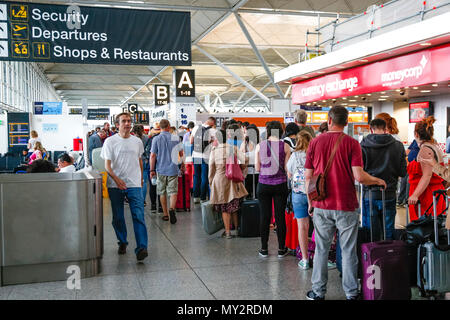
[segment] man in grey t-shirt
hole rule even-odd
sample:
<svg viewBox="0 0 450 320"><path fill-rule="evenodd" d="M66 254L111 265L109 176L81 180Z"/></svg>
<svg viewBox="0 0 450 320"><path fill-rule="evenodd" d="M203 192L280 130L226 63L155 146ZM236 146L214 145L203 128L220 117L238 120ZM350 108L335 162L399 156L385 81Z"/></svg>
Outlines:
<svg viewBox="0 0 450 320"><path fill-rule="evenodd" d="M177 136L169 133L170 123L168 120L164 119L160 121L161 133L153 139L151 150L150 165L150 175L152 179L157 174L157 194L159 195L164 214L162 218L165 222L169 220L171 224L175 224L177 220L175 211L178 192L178 176L179 172L178 163L178 158L183 159L183 154L182 145ZM166 194L168 195L170 208L168 213L167 210L167 201ZM184 172L184 165L182 162L181 167L182 172Z"/></svg>

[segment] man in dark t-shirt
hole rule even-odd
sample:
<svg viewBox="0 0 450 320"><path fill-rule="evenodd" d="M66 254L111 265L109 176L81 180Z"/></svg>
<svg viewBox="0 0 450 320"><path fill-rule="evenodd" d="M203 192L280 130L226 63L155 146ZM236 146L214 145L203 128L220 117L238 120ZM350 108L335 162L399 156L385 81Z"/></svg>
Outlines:
<svg viewBox="0 0 450 320"><path fill-rule="evenodd" d="M358 289L357 272L358 262L356 246L359 220L358 203L354 181L356 180L365 185L378 185L386 187L385 182L366 173L363 169L362 151L358 141L343 133L348 121L348 110L340 106L335 106L329 111L328 118L329 131L320 135L312 141L308 148L305 166L305 187L307 191L312 177L323 173L335 145L340 142L326 178L326 185L327 197L321 201L312 201L308 199L309 207L314 209L315 241L316 245L312 278L312 290L307 293L307 300L323 300L326 292L328 267L328 253L337 228L343 260L342 283L347 299L352 300L356 299L358 295Z"/></svg>

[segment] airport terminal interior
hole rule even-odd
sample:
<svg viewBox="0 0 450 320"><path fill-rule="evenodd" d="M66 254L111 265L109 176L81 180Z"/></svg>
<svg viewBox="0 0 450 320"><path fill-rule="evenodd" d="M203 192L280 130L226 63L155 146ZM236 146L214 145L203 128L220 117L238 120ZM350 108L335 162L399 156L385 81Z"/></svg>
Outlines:
<svg viewBox="0 0 450 320"><path fill-rule="evenodd" d="M450 218L445 219L449 205L446 182L450 145L450 0L107 0L34 0L18 2L0 0L0 300L320 300L324 295L326 300L450 300L450 230ZM355 192L336 207L304 189L319 162L324 172L327 160L316 160L321 149L312 156L298 141L307 133L309 146L318 147L337 127L356 143L364 169L370 159L363 143L379 132L396 143L402 174L390 172L388 187L373 203L389 203L389 210L375 209L384 215L395 240L366 238L354 237L359 269L371 254L374 271L358 273L358 290L350 291L349 250L339 249L339 241L347 241L344 234L335 236L321 274L313 268L324 259L313 256L323 247L324 235L306 227L309 259L303 259L299 241L301 222L306 220L313 201L321 211L356 212L363 228L363 198L373 191L362 191L362 184L384 184L379 169L372 180L355 175L354 162L346 164ZM271 176L265 175L259 148L270 147L268 129L281 128L291 157L300 150L305 154L300 178L281 167ZM224 179L212 184L205 171L215 154L206 155L204 138L211 126L213 133L206 142L218 148L221 127L243 135L223 140L245 157L240 167L249 160L243 172L228 162L215 172ZM278 188L268 201L256 197L264 186L275 186L278 178L292 195L292 204ZM176 198L176 204L161 210L160 189ZM298 219L294 192L304 195L304 216ZM386 149L376 149L376 164L390 166ZM346 162L335 153L341 142L330 145L331 160ZM339 128L336 112L346 112L345 125ZM286 234L286 249L279 248L279 234ZM429 159L423 153L424 143L432 144ZM318 291L319 278L327 283L326 292ZM429 187L417 182L429 173ZM112 223L119 215L122 202L124 221ZM139 185L142 171L144 187L133 184L136 173ZM268 230L268 248L261 246ZM301 179L301 191L297 191L296 178ZM431 133L429 139L422 138L421 132ZM422 196L412 192L423 187Z"/></svg>

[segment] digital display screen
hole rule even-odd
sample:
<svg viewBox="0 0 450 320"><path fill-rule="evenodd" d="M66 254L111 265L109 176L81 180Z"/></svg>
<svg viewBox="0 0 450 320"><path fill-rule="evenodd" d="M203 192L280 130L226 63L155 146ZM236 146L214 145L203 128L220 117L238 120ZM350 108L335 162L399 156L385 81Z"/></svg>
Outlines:
<svg viewBox="0 0 450 320"><path fill-rule="evenodd" d="M419 122L425 118L433 114L432 106L430 102L419 102L417 103L410 103L409 106L409 122L411 123L415 123Z"/></svg>

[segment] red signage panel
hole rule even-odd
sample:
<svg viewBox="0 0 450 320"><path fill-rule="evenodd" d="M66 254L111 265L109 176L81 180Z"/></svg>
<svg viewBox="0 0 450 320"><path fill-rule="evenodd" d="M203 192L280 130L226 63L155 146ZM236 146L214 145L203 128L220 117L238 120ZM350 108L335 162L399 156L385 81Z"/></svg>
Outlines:
<svg viewBox="0 0 450 320"><path fill-rule="evenodd" d="M409 122L411 123L415 123L419 122L423 119L428 117L428 116L432 115L433 111L430 102L419 102L417 103L410 103L409 106Z"/></svg>
<svg viewBox="0 0 450 320"><path fill-rule="evenodd" d="M295 83L292 89L292 100L294 104L298 104L315 101L382 91L396 89L409 86L416 86L436 82L450 80L450 44L445 45L378 62L342 71L316 78Z"/></svg>

